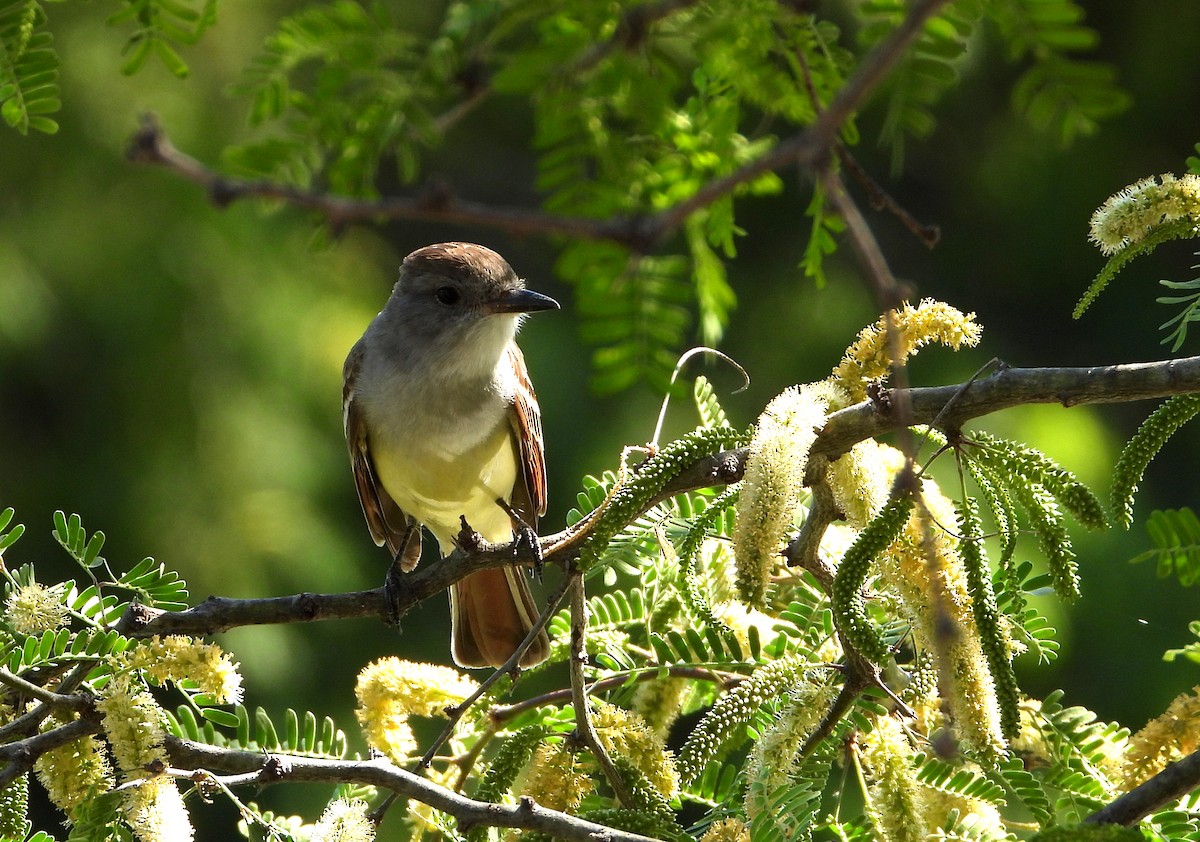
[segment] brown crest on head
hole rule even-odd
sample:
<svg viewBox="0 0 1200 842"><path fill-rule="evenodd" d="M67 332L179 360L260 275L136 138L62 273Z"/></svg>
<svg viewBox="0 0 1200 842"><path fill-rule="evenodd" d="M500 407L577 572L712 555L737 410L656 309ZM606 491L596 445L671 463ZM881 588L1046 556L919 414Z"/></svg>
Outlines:
<svg viewBox="0 0 1200 842"><path fill-rule="evenodd" d="M403 266L410 271L434 274L456 280L462 280L473 277L483 278L495 284L516 279L516 273L502 256L488 248L471 243L449 242L427 246L413 252L404 259Z"/></svg>

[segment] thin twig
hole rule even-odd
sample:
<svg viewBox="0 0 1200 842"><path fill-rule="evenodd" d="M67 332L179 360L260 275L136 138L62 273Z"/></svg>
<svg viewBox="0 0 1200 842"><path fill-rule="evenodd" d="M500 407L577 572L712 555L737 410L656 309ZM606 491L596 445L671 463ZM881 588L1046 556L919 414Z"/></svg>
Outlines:
<svg viewBox="0 0 1200 842"><path fill-rule="evenodd" d="M1085 824L1117 824L1131 826L1142 819L1188 794L1200 786L1200 749L1176 762L1172 763L1151 778L1084 819Z"/></svg>
<svg viewBox="0 0 1200 842"><path fill-rule="evenodd" d="M570 575L571 642L569 663L572 703L575 715L577 737L581 743L592 751L605 777L621 805L628 809L633 809L633 802L627 785L600 741L592 721L584 673L584 667L587 661L586 643L587 607L583 573L573 570Z"/></svg>
<svg viewBox="0 0 1200 842"><path fill-rule="evenodd" d="M7 761L7 765L0 769L0 790L33 767L35 760L46 752L99 731L101 727L99 714L92 712L65 724L27 738L0 746L0 760Z"/></svg>
<svg viewBox="0 0 1200 842"><path fill-rule="evenodd" d="M203 187L215 204L222 207L245 197L278 200L321 213L336 230L355 222L412 219L487 226L519 234L563 235L576 238L606 240L622 244L637 252L649 252L683 224L687 218L767 172L794 166L816 166L826 159L841 125L863 105L917 37L928 19L949 0L921 0L903 21L865 57L836 97L812 125L778 144L770 151L724 176L704 184L694 195L661 212L642 216L626 216L603 220L557 215L525 208L493 206L459 199L442 187L415 197L389 197L374 201L354 199L263 180L250 181L224 177L174 147L163 130L149 117L131 140L127 154L131 161L162 166L178 175Z"/></svg>
<svg viewBox="0 0 1200 842"><path fill-rule="evenodd" d="M570 577L566 576L563 580L558 589L549 599L545 608L534 623L526 637L504 664L498 668L464 701L447 712L449 722L418 763L419 768L427 769L440 748L449 740L462 717L489 689L503 677L517 669L520 659L537 638L539 634L556 612L570 585Z"/></svg>
<svg viewBox="0 0 1200 842"><path fill-rule="evenodd" d="M705 668L676 665L671 667L648 668L635 674L625 672L598 680L587 686L589 694L600 693L627 685L656 679L665 675L719 683L724 690L739 683L745 678L738 674ZM535 696L507 705L497 705L490 709L488 715L492 722L501 724L527 711L572 701L573 688L564 688Z"/></svg>
<svg viewBox="0 0 1200 842"><path fill-rule="evenodd" d="M91 700L81 695L56 693L32 683L0 666L0 682L24 694L40 701L52 708L73 711L83 711L91 708Z"/></svg>
<svg viewBox="0 0 1200 842"><path fill-rule="evenodd" d="M309 782L367 784L414 799L455 817L461 833L476 827L499 827L542 832L556 838L586 842L654 842L649 837L612 828L539 806L527 797L513 805L484 802L469 798L396 766L384 758L364 760L340 760L281 754L265 755L259 752L221 748L168 736L165 742L172 767L202 769L211 772L238 774L256 772L253 783L259 785L287 782Z"/></svg>

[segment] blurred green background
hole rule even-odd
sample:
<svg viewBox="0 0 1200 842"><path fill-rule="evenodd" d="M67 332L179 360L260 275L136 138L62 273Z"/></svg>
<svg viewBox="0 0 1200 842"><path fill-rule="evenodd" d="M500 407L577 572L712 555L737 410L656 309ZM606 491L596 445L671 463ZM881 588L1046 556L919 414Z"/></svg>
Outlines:
<svg viewBox="0 0 1200 842"><path fill-rule="evenodd" d="M178 147L210 163L227 143L246 139L245 104L227 90L289 2L222 3L217 27L185 55L193 75L180 82L152 62L133 79L118 74L124 34L103 25L107 10L96 4L52 4L50 25L63 63L61 132L51 138L0 131L0 506L13 506L30 531L4 559L9 566L34 561L43 582L76 575L49 535L54 509L80 513L86 527L107 532L106 557L119 569L151 554L187 578L194 599L362 589L380 584L389 559L369 541L355 497L341 432L340 371L344 354L385 300L401 257L420 245L451 239L475 240L501 251L534 288L559 298L565 309L530 320L521 338L544 413L552 497L545 530L559 529L582 475L614 467L622 445L650 438L659 399L646 388L600 397L588 390L588 349L577 341L569 285L553 275L554 244L465 227L407 223L351 230L332 244L301 211L242 204L218 211L198 189L165 172L127 164L123 149L142 112L154 111ZM1179 170L1200 136L1200 54L1184 33L1200 32L1200 4L1177 0L1152 4L1090 3L1089 22L1103 33L1099 57L1114 63L1134 105L1066 150L1013 117L1008 98L1016 71L982 39L974 45L929 141L910 144L904 172L889 178L888 152L866 145L855 154L920 220L941 225L943 242L929 252L887 215L869 216L897 273L925 294L977 312L985 331L981 348L957 354L929 349L912 366L914 384L962 381L993 356L1019 366L1104 364L1164 357L1157 325L1174 313L1154 303L1158 278L1191 278L1192 246L1183 243L1136 262L1079 323L1069 310L1103 260L1086 241L1087 217L1110 193L1146 175ZM1085 599L1066 610L1050 606L1062 630L1063 656L1049 669L1020 663L1023 686L1034 695L1065 687L1067 701L1137 728L1198 679L1194 665L1162 663L1162 650L1187 642L1186 621L1198 616L1196 594L1126 561L1147 545L1139 523L1156 506L1198 505L1194 477L1200 430L1184 431L1150 470L1132 534L1077 535ZM783 386L823 378L875 311L848 253L832 264L832 284L818 290L796 270L807 235L807 178L789 173L784 195L740 202L741 223L749 232L730 271L740 302L724 346L754 377L748 391L728 396L737 379L724 368L708 368L735 423L746 425ZM352 687L360 666L385 653L448 662L446 609L437 599L407 617L403 636L371 621L238 630L221 638L245 667L248 705L315 709L353 732ZM496 97L455 128L425 169L473 200L534 205L527 106ZM987 428L1039 445L1104 494L1117 450L1151 406L1036 407L988 418ZM420 29L439 19L439 3L395 2L396 17ZM691 408L681 401L669 416L674 433L693 426ZM230 817L197 810L199 822L217 839ZM302 790L269 801L311 815ZM877 108L861 118L865 138L881 119Z"/></svg>

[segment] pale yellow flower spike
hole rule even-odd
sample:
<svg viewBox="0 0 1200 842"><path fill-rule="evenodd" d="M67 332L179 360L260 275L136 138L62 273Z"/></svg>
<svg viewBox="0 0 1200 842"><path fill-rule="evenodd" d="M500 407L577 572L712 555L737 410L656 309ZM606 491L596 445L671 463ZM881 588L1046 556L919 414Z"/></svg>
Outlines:
<svg viewBox="0 0 1200 842"><path fill-rule="evenodd" d="M1091 218L1089 238L1107 256L1139 243L1163 226L1186 218L1200 224L1200 176L1188 174L1178 178L1168 173L1155 178L1146 178L1126 187L1111 197L1095 211Z"/></svg>
<svg viewBox="0 0 1200 842"><path fill-rule="evenodd" d="M975 313L965 314L948 304L925 298L916 307L907 304L892 313L901 364L925 345L935 341L956 350L963 346L974 346L979 342L982 328L974 321ZM887 378L893 363L886 316L881 316L876 323L863 329L838 366L833 370L832 380L849 394L851 404L865 399L868 384Z"/></svg>
<svg viewBox="0 0 1200 842"><path fill-rule="evenodd" d="M936 558L931 561L926 555L925 530L918 506L901 534L880 560L880 582L897 592L911 620L919 647L926 651L943 651L949 662L937 665L950 671L942 680L951 689L950 710L957 735L970 749L982 756L995 756L1004 751L995 686L982 649L957 542L945 532L945 525L957 523L954 507L931 478L923 480L922 499L931 516L932 549ZM835 500L850 526L861 528L883 508L895 478L905 463L903 454L897 449L868 439L831 464L826 475ZM943 610L961 633L939 645Z"/></svg>
<svg viewBox="0 0 1200 842"><path fill-rule="evenodd" d="M905 462L904 454L897 449L880 443L871 438L855 445L846 453L829 465L825 475L838 509L845 516L845 525L860 530L879 513L887 502L895 479Z"/></svg>
<svg viewBox="0 0 1200 842"><path fill-rule="evenodd" d="M32 582L27 585L16 587L6 600L4 618L14 631L24 635L40 635L45 631L58 628L66 621L69 609L62 603L60 590L42 585L36 582Z"/></svg>
<svg viewBox="0 0 1200 842"><path fill-rule="evenodd" d="M193 637L174 635L165 637L154 636L126 654L126 662L132 667L144 670L149 679L158 685L190 679L195 682L201 692L212 697L217 704L238 704L242 698L242 679L237 670L239 666L218 646Z"/></svg>
<svg viewBox="0 0 1200 842"><path fill-rule="evenodd" d="M372 842L375 837L375 824L367 814L369 804L363 799L336 799L327 806L309 837L309 842Z"/></svg>
<svg viewBox="0 0 1200 842"><path fill-rule="evenodd" d="M1175 698L1165 712L1129 738L1122 767L1121 791L1128 791L1161 771L1170 763L1176 761L1200 748L1200 685Z"/></svg>
<svg viewBox="0 0 1200 842"><path fill-rule="evenodd" d="M762 607L765 603L766 587L771 574L781 559L780 554L800 503L809 451L816 437L816 430L823 425L830 405L844 400L844 395L828 382L789 388L772 400L758 419L748 450L745 473L737 505L737 517L732 542L737 573L736 584L741 599L753 607Z"/></svg>
<svg viewBox="0 0 1200 842"><path fill-rule="evenodd" d="M593 722L599 739L608 752L625 758L643 774L651 785L669 801L678 794L679 780L672 753L666 749L662 740L640 715L596 698Z"/></svg>
<svg viewBox="0 0 1200 842"><path fill-rule="evenodd" d="M34 765L38 779L46 791L51 802L71 818L76 807L90 796L110 790L114 783L110 766L104 752L103 744L96 736L88 735L68 744L52 749L39 756ZM51 727L60 724L56 720L48 719L47 726Z"/></svg>
<svg viewBox="0 0 1200 842"><path fill-rule="evenodd" d="M126 820L139 842L192 842L193 831L187 811L175 782L172 778L160 776L150 779L130 790L126 796L123 808Z"/></svg>
<svg viewBox="0 0 1200 842"><path fill-rule="evenodd" d="M594 782L587 773L580 755L567 749L560 740L554 743L542 743L519 775L513 793L530 796L541 806L563 812L572 813L577 810L584 797L594 790Z"/></svg>
<svg viewBox="0 0 1200 842"><path fill-rule="evenodd" d="M735 818L727 818L713 823L699 842L750 842L751 838L748 827L741 821Z"/></svg>
<svg viewBox="0 0 1200 842"><path fill-rule="evenodd" d="M444 715L445 708L459 704L478 689L478 684L466 675L448 667L387 657L374 662L363 669L358 677L356 692L360 706L365 708L392 704L405 714L429 717Z"/></svg>
<svg viewBox="0 0 1200 842"><path fill-rule="evenodd" d="M167 755L163 743L165 736L165 714L139 680L131 675L119 674L113 676L103 690L101 698L96 703L103 716L102 723L106 737L121 770L129 779L147 776L146 767L167 763Z"/></svg>
<svg viewBox="0 0 1200 842"><path fill-rule="evenodd" d="M826 714L836 692L831 686L803 681L790 692L791 699L785 708L754 745L746 765L748 785L744 801L747 816L754 822L764 811L772 808L772 794L790 782L797 763L799 750Z"/></svg>
<svg viewBox="0 0 1200 842"><path fill-rule="evenodd" d="M925 479L922 488L922 499L932 522L923 522L920 508L915 509L904 530L881 560L881 580L896 590L911 618L914 635L921 650L942 653L946 661L937 663L942 682L950 691L948 700L956 735L976 756L990 758L999 756L1005 749L994 682L982 649L966 581L966 573L954 539L944 531L943 525L956 523L954 506L942 493L934 481ZM943 626L948 618L958 631L948 639ZM925 537L927 528L931 534L933 559L928 558Z"/></svg>
<svg viewBox="0 0 1200 842"><path fill-rule="evenodd" d="M417 749L417 743L407 720L410 715L427 716L443 715L446 708L460 703L479 687L473 680L451 668L387 657L370 664L360 672L355 689L358 704L356 714L368 743L400 765Z"/></svg>
<svg viewBox="0 0 1200 842"><path fill-rule="evenodd" d="M914 753L900 725L893 719L887 716L877 719L874 730L862 736L863 758L866 765L870 782L867 812L873 823L877 839L883 842L926 842L929 838L924 788L916 780L915 771L910 761Z"/></svg>

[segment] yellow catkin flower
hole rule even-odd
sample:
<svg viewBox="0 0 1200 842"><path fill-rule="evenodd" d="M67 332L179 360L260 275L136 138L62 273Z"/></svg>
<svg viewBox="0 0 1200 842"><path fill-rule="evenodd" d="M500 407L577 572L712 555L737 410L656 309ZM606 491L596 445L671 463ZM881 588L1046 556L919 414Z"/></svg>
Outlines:
<svg viewBox="0 0 1200 842"><path fill-rule="evenodd" d="M764 607L766 589L771 573L780 561L780 553L799 509L809 451L816 437L816 430L824 424L830 403L841 397L829 383L822 383L789 388L772 400L757 421L748 450L745 473L737 505L737 518L733 536L733 544L737 574L736 585L742 600L756 607Z"/></svg>
<svg viewBox="0 0 1200 842"><path fill-rule="evenodd" d="M1139 243L1163 225L1187 218L1194 223L1200 223L1200 176L1188 174L1178 178L1168 173L1157 177L1148 177L1126 187L1108 199L1091 217L1089 238L1106 255L1111 255L1124 248Z"/></svg>
<svg viewBox="0 0 1200 842"><path fill-rule="evenodd" d="M328 805L308 838L310 842L371 842L375 837L375 824L367 815L369 805L365 800L340 798L333 801Z"/></svg>
<svg viewBox="0 0 1200 842"><path fill-rule="evenodd" d="M639 715L596 698L593 722L600 742L609 753L625 758L643 774L651 785L668 800L678 794L679 780L672 753L666 749L662 739Z"/></svg>
<svg viewBox="0 0 1200 842"><path fill-rule="evenodd" d="M737 818L727 818L713 823L702 837L700 842L750 842L751 837L747 826Z"/></svg>
<svg viewBox="0 0 1200 842"><path fill-rule="evenodd" d="M868 813L874 825L877 839L883 842L925 842L929 839L926 801L924 788L916 780L915 771L910 761L914 753L899 724L889 716L877 719L874 730L862 737L863 757L870 780Z"/></svg>
<svg viewBox="0 0 1200 842"><path fill-rule="evenodd" d="M402 764L408 756L416 751L417 743L407 719L412 715L427 716L444 715L445 708L460 703L479 686L471 679L451 668L388 657L372 663L360 671L355 690L358 703L356 714L368 743L398 764Z"/></svg>
<svg viewBox="0 0 1200 842"><path fill-rule="evenodd" d="M970 839L997 840L1012 838L997 808L989 802L962 795L947 793L932 787L922 786L925 798L926 814L931 825L944 826L951 813L955 813L959 822L969 821L972 829Z"/></svg>
<svg viewBox="0 0 1200 842"><path fill-rule="evenodd" d="M945 654L946 662L938 665L948 670L943 683L951 689L950 708L957 734L967 747L982 757L995 757L1004 751L994 682L981 646L958 544L942 527L957 522L954 507L931 478L923 481L922 499L932 518L928 525L934 559L928 558L925 541L926 525L917 506L898 539L880 560L881 586L890 588L899 598L913 625L920 649ZM904 464L904 454L892 447L868 440L831 465L826 475L836 500L852 526L865 525L885 504L894 479ZM943 632L943 621L948 618L958 632L948 638Z"/></svg>
<svg viewBox="0 0 1200 842"><path fill-rule="evenodd" d="M771 810L773 793L790 783L795 770L799 751L827 712L835 694L834 687L803 681L791 691L791 701L754 745L746 765L748 785L744 803L747 815L753 823L765 810Z"/></svg>
<svg viewBox="0 0 1200 842"><path fill-rule="evenodd" d="M101 741L91 734L73 742L50 750L39 756L35 762L34 769L51 802L71 818L76 807L91 796L110 790L114 783L110 766ZM49 727L60 724L52 720L48 720Z"/></svg>
<svg viewBox="0 0 1200 842"><path fill-rule="evenodd" d="M149 779L128 791L123 808L125 819L139 842L192 842L193 830L185 805L174 780L164 775Z"/></svg>
<svg viewBox="0 0 1200 842"><path fill-rule="evenodd" d="M845 516L845 525L860 530L880 512L888 501L895 478L905 462L903 452L869 438L853 446L851 450L830 464L825 475L838 509Z"/></svg>
<svg viewBox="0 0 1200 842"><path fill-rule="evenodd" d="M925 298L916 307L908 304L892 312L892 322L900 357L898 361L893 361L886 316L861 331L841 362L833 371L832 380L846 391L852 403L865 399L867 385L887 377L894 362L904 362L926 344L934 342L956 349L978 344L982 328L974 321L975 313L965 314L948 304Z"/></svg>
<svg viewBox="0 0 1200 842"><path fill-rule="evenodd" d="M167 755L163 744L165 737L165 714L138 678L126 673L113 676L105 686L96 706L104 716L102 722L105 734L120 769L128 778L138 778L147 775L147 767L166 765Z"/></svg>
<svg viewBox="0 0 1200 842"><path fill-rule="evenodd" d="M380 708L369 709L360 708L356 711L364 737L369 745L383 754L398 765L403 765L417 751L418 745L414 734L407 720L407 715L398 711L394 708Z"/></svg>
<svg viewBox="0 0 1200 842"><path fill-rule="evenodd" d="M920 508L915 509L903 532L881 560L882 581L894 588L910 617L918 646L923 650L940 654L937 664L942 685L950 691L948 700L956 735L970 751L981 758L994 758L1005 752L994 682L983 651L967 585L965 571L955 539L938 525L955 523L955 508L931 479L923 482L922 499L931 519L924 521ZM926 530L931 536L932 559L927 556ZM946 619L952 624L953 634L946 634Z"/></svg>
<svg viewBox="0 0 1200 842"><path fill-rule="evenodd" d="M16 587L6 600L4 615L5 620L16 632L26 635L39 635L45 631L58 628L67 620L68 609L62 602L61 589L48 587L33 581L27 585Z"/></svg>
<svg viewBox="0 0 1200 842"><path fill-rule="evenodd" d="M444 715L445 708L459 704L478 689L478 684L466 675L449 667L403 660L393 657L386 657L372 663L360 672L356 687L356 694L361 708L370 708L389 705L397 707L407 714L427 717Z"/></svg>
<svg viewBox="0 0 1200 842"><path fill-rule="evenodd" d="M514 786L514 793L531 797L541 806L562 812L575 813L584 797L594 790L594 781L587 773L582 759L575 753L568 750L562 741L542 743L526 766L521 771Z"/></svg>
<svg viewBox="0 0 1200 842"><path fill-rule="evenodd" d="M1121 771L1121 791L1127 791L1144 782L1162 770L1169 764L1195 751L1200 745L1200 685L1174 698L1165 712L1129 738Z"/></svg>
<svg viewBox="0 0 1200 842"><path fill-rule="evenodd" d="M218 645L187 636L173 635L164 637L155 636L125 653L125 661L130 667L144 670L147 677L156 684L189 680L195 682L201 692L211 697L218 704L238 704L242 698L242 679L238 671L238 665Z"/></svg>
<svg viewBox="0 0 1200 842"><path fill-rule="evenodd" d="M666 740L672 726L685 707L691 695L693 686L691 679L667 676L640 682L635 689L630 706L643 718L660 740Z"/></svg>

